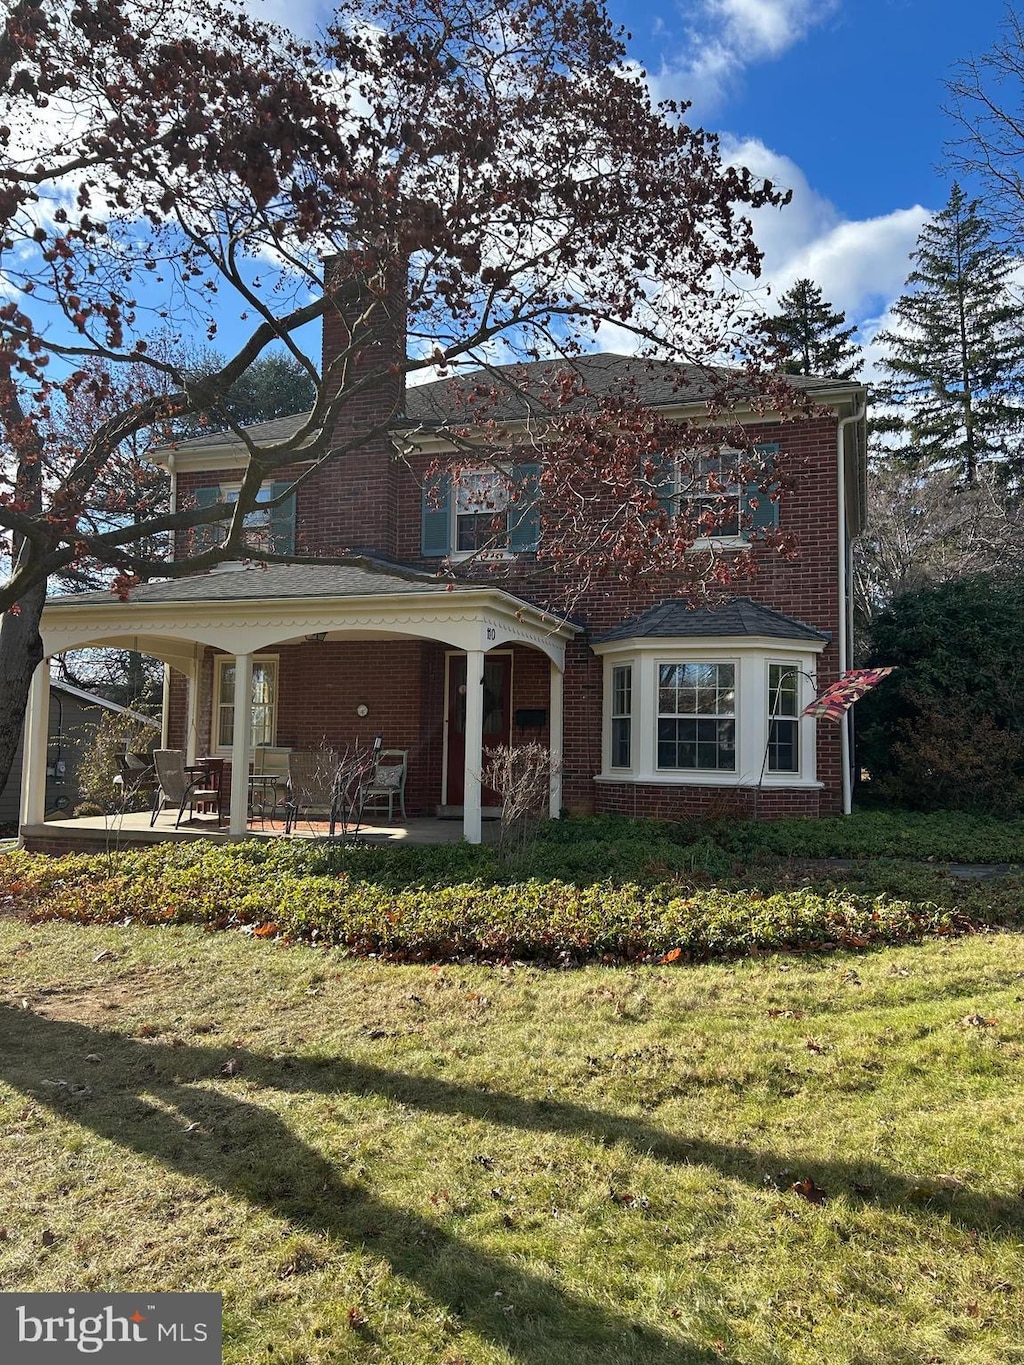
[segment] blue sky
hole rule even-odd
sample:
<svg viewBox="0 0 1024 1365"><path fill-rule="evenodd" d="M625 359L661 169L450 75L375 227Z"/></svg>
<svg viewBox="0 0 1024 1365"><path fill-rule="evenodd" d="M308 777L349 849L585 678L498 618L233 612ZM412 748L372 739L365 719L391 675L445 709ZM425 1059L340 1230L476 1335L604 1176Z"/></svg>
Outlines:
<svg viewBox="0 0 1024 1365"><path fill-rule="evenodd" d="M656 93L694 101L690 118L720 133L730 155L795 191L792 207L758 223L758 239L766 253L766 276L777 294L800 275L810 275L870 340L902 286L918 233L928 214L944 207L951 179L944 148L954 129L942 110L946 81L959 59L984 53L997 37L1006 6L999 0L709 0L611 0L611 13L633 32L632 52L645 65Z"/></svg>
<svg viewBox="0 0 1024 1365"><path fill-rule="evenodd" d="M928 215L944 206L950 185L943 147L953 130L943 111L944 85L958 59L984 53L997 38L1005 0L607 0L613 17L632 33L631 55L646 69L655 95L693 101L690 119L721 134L726 155L794 191L793 204L781 213L762 214L756 224L757 239L765 252L765 276L776 296L802 275L814 277L834 305L846 312L869 344L903 285L917 236ZM307 32L323 21L329 8L323 0L247 0L253 10Z"/></svg>

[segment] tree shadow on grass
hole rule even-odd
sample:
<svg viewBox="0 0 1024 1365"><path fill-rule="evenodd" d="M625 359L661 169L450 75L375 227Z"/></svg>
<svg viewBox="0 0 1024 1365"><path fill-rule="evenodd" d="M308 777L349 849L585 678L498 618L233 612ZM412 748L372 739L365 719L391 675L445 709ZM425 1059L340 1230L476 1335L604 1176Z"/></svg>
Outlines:
<svg viewBox="0 0 1024 1365"><path fill-rule="evenodd" d="M480 1336L504 1348L519 1365L584 1362L588 1365L721 1365L727 1357L632 1320L463 1241L433 1221L380 1198L354 1180L343 1180L318 1151L298 1139L275 1114L246 1099L195 1083L221 1079L226 1061L236 1060L248 1084L291 1091L380 1093L415 1104L415 1078L359 1066L293 1063L290 1071L270 1057L222 1048L175 1047L135 1041L118 1034L0 1006L0 1079L108 1140L185 1175L207 1182L304 1230L324 1233L387 1260L395 1274L408 1280ZM424 1091L421 1108L430 1113L471 1113L470 1096L478 1096L481 1117L486 1115L488 1098L466 1087ZM489 1118L512 1123L503 1108L529 1104L506 1096ZM253 1168L251 1152L275 1152L272 1170ZM44 1083L60 1080L89 1084L93 1094L75 1099L72 1087ZM199 1123L202 1133L186 1133L188 1123ZM175 1112L147 1102L149 1096Z"/></svg>
<svg viewBox="0 0 1024 1365"><path fill-rule="evenodd" d="M554 1099L537 1100L338 1058L280 1058L241 1049L153 1044L24 1011L0 1009L0 1078L110 1140L218 1187L300 1227L325 1232L387 1259L393 1269L484 1337L502 1345L520 1365L550 1365L551 1361L624 1362L643 1360L646 1365L719 1365L724 1356L681 1341L572 1294L495 1256L477 1250L431 1220L379 1198L355 1181L343 1181L319 1152L299 1140L275 1114L250 1101L195 1083L219 1079L225 1063L234 1062L248 1087L302 1094L378 1096L427 1114L468 1118L525 1131L584 1138L606 1145L619 1144L671 1165L703 1165L758 1189L807 1176L831 1194L912 1214L945 1218L954 1226L992 1237L1024 1237L1024 1208L1019 1201L999 1202L969 1190L908 1179L869 1161L797 1161L783 1153L687 1138L637 1120ZM94 1085L95 1097L68 1104L42 1081L61 1077ZM249 1152L276 1151L273 1168L253 1170ZM177 1118L145 1102L147 1094L175 1109ZM188 1121L201 1124L203 1137L184 1132ZM504 1311L529 1304L530 1318ZM85 1065L88 1054L99 1054L100 1063Z"/></svg>

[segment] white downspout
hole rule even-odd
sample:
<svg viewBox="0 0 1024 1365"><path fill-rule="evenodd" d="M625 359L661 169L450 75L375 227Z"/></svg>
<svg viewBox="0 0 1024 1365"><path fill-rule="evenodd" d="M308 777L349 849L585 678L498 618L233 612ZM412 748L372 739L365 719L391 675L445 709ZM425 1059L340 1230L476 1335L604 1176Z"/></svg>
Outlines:
<svg viewBox="0 0 1024 1365"><path fill-rule="evenodd" d="M856 410L838 421L837 428L838 527L839 533L838 575L839 674L844 676L849 666L849 657L852 646L852 618L847 611L850 599L848 542L846 497L845 428L852 423L862 421L866 412L866 404L862 401ZM852 812L852 785L849 716L848 711L843 717L840 730L841 752L842 808L844 816Z"/></svg>

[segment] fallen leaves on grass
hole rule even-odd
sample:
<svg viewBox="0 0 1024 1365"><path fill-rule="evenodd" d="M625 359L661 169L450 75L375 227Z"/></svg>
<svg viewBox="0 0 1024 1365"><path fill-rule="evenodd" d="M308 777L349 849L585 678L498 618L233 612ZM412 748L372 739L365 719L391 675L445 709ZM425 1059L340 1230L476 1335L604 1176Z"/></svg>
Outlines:
<svg viewBox="0 0 1024 1365"><path fill-rule="evenodd" d="M812 1177L808 1176L794 1182L790 1187L791 1191L812 1204L823 1205L827 1202L828 1196L827 1192L817 1185Z"/></svg>
<svg viewBox="0 0 1024 1365"><path fill-rule="evenodd" d="M960 1026L964 1028L988 1028L996 1026L998 1020L994 1018L988 1018L978 1014L970 1014L963 1017L958 1021Z"/></svg>
<svg viewBox="0 0 1024 1365"><path fill-rule="evenodd" d="M612 1203L622 1207L639 1208L645 1210L650 1206L647 1197L637 1195L630 1192L618 1192L613 1187L609 1187L609 1196Z"/></svg>

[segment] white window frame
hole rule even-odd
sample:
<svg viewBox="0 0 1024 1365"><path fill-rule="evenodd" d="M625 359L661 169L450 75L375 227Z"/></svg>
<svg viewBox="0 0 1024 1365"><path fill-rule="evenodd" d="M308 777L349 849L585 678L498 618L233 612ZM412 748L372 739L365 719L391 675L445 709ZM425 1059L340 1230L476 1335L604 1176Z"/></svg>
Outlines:
<svg viewBox="0 0 1024 1365"><path fill-rule="evenodd" d="M225 669L235 664L236 656L228 654L215 655L212 715L211 721L214 742L211 747L215 753L224 755L232 753L232 745L221 741L223 712L230 711L234 717L234 701L226 702L222 701L223 675ZM251 739L251 747L254 752L258 744L272 748L276 746L280 679L279 654L259 654L253 656L253 688L256 682L256 671L259 666L270 667L273 673L273 695L271 704L271 719L268 739L257 739L254 721ZM251 707L254 712L258 703L252 698Z"/></svg>
<svg viewBox="0 0 1024 1365"><path fill-rule="evenodd" d="M613 662L609 672L610 685L609 698L609 767L618 772L628 772L633 768L634 745L635 736L633 714L634 678L633 664L631 660ZM627 745L629 756L629 763L621 765L615 762L615 724L625 721L628 737ZM629 670L628 691L629 709L623 710L617 709L616 673L620 670Z"/></svg>
<svg viewBox="0 0 1024 1365"><path fill-rule="evenodd" d="M743 534L744 496L746 486L742 482L723 484L723 491L718 494L700 490L701 480L709 478L710 472L699 469L693 473L683 475L683 465L690 462L681 458L676 461L673 487L674 515L679 516L683 511L685 505L697 502L711 502L717 499L735 497L736 507L736 531L696 536L691 549L722 548L744 548L749 543ZM734 457L738 471L744 460L749 458L745 451L722 445L714 455L697 461L699 467L713 460L720 462L727 457Z"/></svg>
<svg viewBox="0 0 1024 1365"><path fill-rule="evenodd" d="M735 773L738 759L739 723L739 693L740 671L735 660L729 658L713 659L681 659L659 660L655 675L657 693L654 704L655 736L655 765L659 773ZM663 713L661 709L661 669L689 665L705 665L720 668L731 668L733 675L733 708L731 713L721 712L702 716L697 713ZM702 720L731 723L733 732L732 761L731 767L717 766L713 768L670 766L662 767L660 761L660 742L659 733L662 721L699 721ZM716 740L716 750L721 751ZM716 694L720 691L716 683Z"/></svg>
<svg viewBox="0 0 1024 1365"><path fill-rule="evenodd" d="M595 650L604 660L602 767L597 782L711 787L822 788L816 772L816 719L799 715L798 751L800 768L794 772L769 772L767 762L769 665L778 663L798 670L800 713L814 699L817 659L826 642L800 641L791 643L766 637L729 637L669 640L645 637L597 645ZM658 685L660 664L697 662L735 664L735 741L736 765L734 769L661 769L657 764ZM631 769L612 767L612 693L614 668L626 664L632 665Z"/></svg>
<svg viewBox="0 0 1024 1365"><path fill-rule="evenodd" d="M272 499L273 481L264 481L260 486L254 507L244 518L247 545L270 552L272 535L272 512L268 509L260 511L261 504ZM238 501L242 484L238 483L220 485L220 497L223 502L234 503ZM218 528L224 537L227 533L227 523L219 523Z"/></svg>
<svg viewBox="0 0 1024 1365"><path fill-rule="evenodd" d="M802 728L800 714L806 702L801 703L804 691L801 667L797 661L772 658L765 661L766 719L767 731L766 735L765 776L775 778L785 777L800 773L803 759ZM771 765L770 739L772 721L781 720L795 723L797 762L795 769L773 769ZM793 674L796 681L796 708L793 714L773 713L775 702L771 681L772 668L782 668Z"/></svg>
<svg viewBox="0 0 1024 1365"><path fill-rule="evenodd" d="M505 514L505 540L509 538L509 515L513 508L511 483L512 472L498 467L478 466L460 470L452 476L451 493L450 558L454 563L471 559L484 562L505 561L516 557L508 545L494 544L485 548L464 550L459 548L459 517L470 515L489 516L493 519ZM494 507L484 507L475 512L467 510L459 511L460 480L472 481L489 478L495 480L503 506L496 501Z"/></svg>

